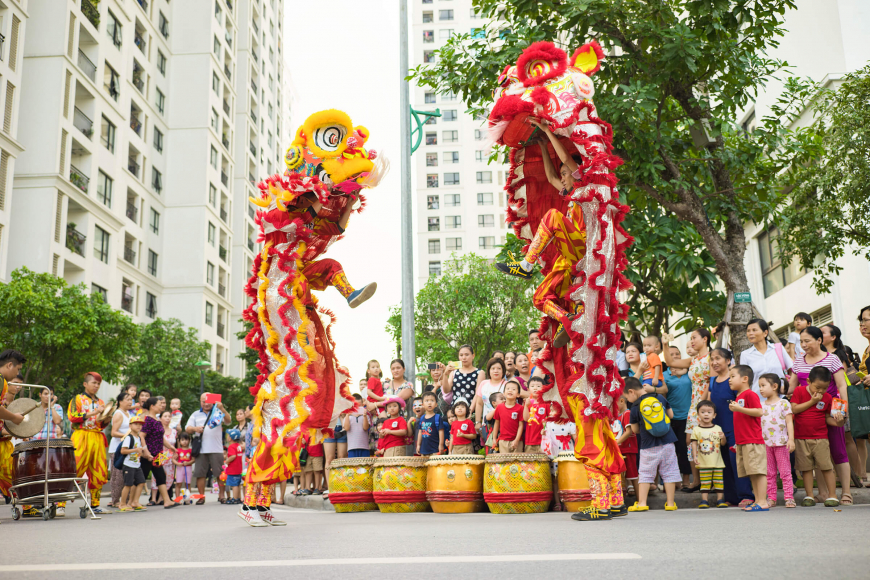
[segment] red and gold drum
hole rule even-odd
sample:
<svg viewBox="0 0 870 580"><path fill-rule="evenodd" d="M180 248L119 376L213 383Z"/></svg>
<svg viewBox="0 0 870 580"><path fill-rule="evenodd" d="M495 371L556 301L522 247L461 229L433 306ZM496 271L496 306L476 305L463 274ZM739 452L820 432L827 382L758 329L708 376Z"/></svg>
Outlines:
<svg viewBox="0 0 870 580"><path fill-rule="evenodd" d="M483 477L485 458L478 455L444 455L431 457L427 463L427 489L426 496L434 513L470 513L483 511L485 502L483 496Z"/></svg>
<svg viewBox="0 0 870 580"><path fill-rule="evenodd" d="M566 511L576 512L591 506L592 495L584 465L577 460L573 451L564 451L557 456L557 479L560 499Z"/></svg>
<svg viewBox="0 0 870 580"><path fill-rule="evenodd" d="M329 499L338 513L377 511L378 507L374 500L373 492L374 458L347 458L332 461L330 465L329 478Z"/></svg>
<svg viewBox="0 0 870 580"><path fill-rule="evenodd" d="M486 467L484 479L484 498L491 512L498 514L542 513L548 511L553 494L549 458L543 454L510 453L512 454L493 454L485 456Z"/></svg>
<svg viewBox="0 0 870 580"><path fill-rule="evenodd" d="M72 493L76 491L75 483L71 481L55 481L63 479L71 479L76 477L76 463L74 446L70 439L61 438L49 440L36 440L19 443L15 448L13 454L13 486L28 484L13 491L20 499L44 495L47 463L49 469L48 480L48 494Z"/></svg>
<svg viewBox="0 0 870 580"><path fill-rule="evenodd" d="M393 457L376 459L374 463L374 470L373 494L379 510L383 513L399 513L422 512L428 511L430 506L426 498L427 468L426 463L429 459L422 457Z"/></svg>

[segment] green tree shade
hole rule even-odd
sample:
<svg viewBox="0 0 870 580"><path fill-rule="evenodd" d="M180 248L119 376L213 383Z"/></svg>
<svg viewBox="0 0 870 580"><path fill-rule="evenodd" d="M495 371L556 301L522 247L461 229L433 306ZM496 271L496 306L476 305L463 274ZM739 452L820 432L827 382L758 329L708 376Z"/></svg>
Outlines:
<svg viewBox="0 0 870 580"><path fill-rule="evenodd" d="M256 366L259 361L259 354L254 350L246 345L238 357L245 362L246 368L245 375L242 382L249 386L254 386L259 375L259 371ZM241 318L242 330L236 333L236 338L244 342L247 335L253 328L253 323L242 319Z"/></svg>
<svg viewBox="0 0 870 580"><path fill-rule="evenodd" d="M45 273L35 273L25 267L12 272L9 283L0 283L0 350L10 348L21 351L28 360L22 371L26 382L53 386L60 401L64 404L81 389L84 373L91 371L99 372L106 381L115 382L120 380L125 366L136 353L138 329L128 316L104 303L100 296L88 294L83 285L70 286L61 278Z"/></svg>
<svg viewBox="0 0 870 580"><path fill-rule="evenodd" d="M205 391L220 394L222 398L222 402L225 408L231 415L234 426L236 411L254 402L253 398L245 381L234 377L224 376L217 372L213 371L207 371L205 378ZM197 402L194 409L198 408L199 379L197 376L196 389Z"/></svg>
<svg viewBox="0 0 870 580"><path fill-rule="evenodd" d="M495 350L527 349L528 329L538 327L541 313L532 306L532 293L535 286L534 282L506 276L493 268L491 261L471 253L445 261L442 276L431 276L415 298L415 312L417 367L423 369L427 363L456 360L457 348L466 343L475 348L475 365L483 366ZM401 309L393 306L386 328L398 345L401 338Z"/></svg>
<svg viewBox="0 0 870 580"><path fill-rule="evenodd" d="M777 222L779 229L778 241L780 256L784 263L796 260L805 268L814 268L813 288L822 293L829 293L834 278L843 269L835 262L848 252L870 261L870 127L870 64L859 71L845 76L841 85L835 89L811 87L819 91L812 106L816 119L812 127L818 138L818 150L813 154L811 163L795 165L787 177L787 185L792 187L788 202Z"/></svg>
<svg viewBox="0 0 870 580"><path fill-rule="evenodd" d="M460 95L473 113L485 113L500 72L534 41L555 39L569 52L595 37L610 55L594 78L599 116L613 125L615 152L627 162L618 171L622 196L635 211L654 206L694 227L727 291L749 291L744 263L746 222L762 223L774 214L783 197L778 175L796 161L803 160L812 142L811 131L788 131L780 121L803 107L800 94L785 94L751 133L742 131L733 120L785 63L766 56L777 44L785 11L797 7L792 0L752 1L748 0L643 2L639 0L599 0L527 1L475 0L473 6L488 22L473 34L456 34L436 52L436 63L418 66L411 75L420 85ZM748 346L741 323L732 327L733 344L737 355ZM752 317L749 303L735 304L733 320L744 322Z"/></svg>

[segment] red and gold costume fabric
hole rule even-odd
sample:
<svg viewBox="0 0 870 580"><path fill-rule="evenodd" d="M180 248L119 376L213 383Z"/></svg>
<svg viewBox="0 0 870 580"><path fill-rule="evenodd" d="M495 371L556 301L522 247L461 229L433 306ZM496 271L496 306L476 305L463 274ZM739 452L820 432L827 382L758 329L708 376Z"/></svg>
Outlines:
<svg viewBox="0 0 870 580"><path fill-rule="evenodd" d="M11 436L3 434L4 421L0 418L0 493L8 497L10 488L12 484L13 469L12 458L13 446L11 440ZM7 407L6 398L8 391L8 385L5 378L0 377L2 381L2 388L0 388L0 406Z"/></svg>
<svg viewBox="0 0 870 580"><path fill-rule="evenodd" d="M106 453L107 443L102 427L97 421L95 415L85 416L95 410L100 406L104 406L104 402L100 399L83 394L79 394L70 401L67 412L69 420L75 427L70 439L75 447L75 453L78 478L87 475L93 506L99 506L101 488L108 480L107 457Z"/></svg>

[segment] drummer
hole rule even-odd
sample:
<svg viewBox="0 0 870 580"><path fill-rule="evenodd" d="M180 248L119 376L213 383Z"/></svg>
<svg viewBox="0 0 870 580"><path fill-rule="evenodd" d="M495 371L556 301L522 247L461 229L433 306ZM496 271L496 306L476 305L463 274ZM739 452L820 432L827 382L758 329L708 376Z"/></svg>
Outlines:
<svg viewBox="0 0 870 580"><path fill-rule="evenodd" d="M71 438L74 445L78 478L87 474L93 512L97 514L107 513L99 507L100 503L101 488L108 480L106 448L107 442L103 430L103 425L98 422L97 418L106 406L97 396L102 380L102 376L95 372L90 372L85 375L83 384L84 393L76 396L68 405L68 416L71 423L76 426Z"/></svg>
<svg viewBox="0 0 870 580"><path fill-rule="evenodd" d="M9 498L9 489L12 484L12 474L13 466L12 459L13 445L10 434L3 432L4 421L9 421L17 425L21 423L24 419L23 415L11 412L6 407L7 403L7 396L10 390L7 382L16 379L26 359L19 351L8 349L0 353L0 377L2 377L2 388L0 388L0 433L3 433L0 437L0 491L5 497Z"/></svg>

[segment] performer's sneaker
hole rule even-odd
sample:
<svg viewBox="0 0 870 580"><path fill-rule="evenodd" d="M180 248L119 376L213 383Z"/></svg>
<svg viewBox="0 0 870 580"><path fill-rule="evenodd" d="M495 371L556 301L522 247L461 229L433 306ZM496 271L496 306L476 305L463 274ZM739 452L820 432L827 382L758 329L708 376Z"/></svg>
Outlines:
<svg viewBox="0 0 870 580"><path fill-rule="evenodd" d="M567 331L566 331L563 323L560 323L555 335L553 342L553 348L561 348L565 346L570 342L570 338ZM580 313L570 315L567 317L569 324L573 323L580 315Z"/></svg>
<svg viewBox="0 0 870 580"><path fill-rule="evenodd" d="M526 279L531 278L533 271L524 269L521 263L521 260L517 260L513 253L508 252L509 260L504 263L496 263L495 268L510 275Z"/></svg>
<svg viewBox="0 0 870 580"><path fill-rule="evenodd" d="M287 526L286 522L276 519L270 509L263 512L259 512L261 519L269 525L274 526Z"/></svg>
<svg viewBox="0 0 870 580"><path fill-rule="evenodd" d="M590 506L572 515L571 518L577 521L589 521L610 520L613 519L609 510L600 510L594 506Z"/></svg>
<svg viewBox="0 0 870 580"><path fill-rule="evenodd" d="M627 516L628 510L628 506L624 505L613 507L613 505L609 511L611 517L616 517Z"/></svg>
<svg viewBox="0 0 870 580"><path fill-rule="evenodd" d="M251 510L240 509L237 515L249 525L253 527L267 527L270 525L261 518L259 511L255 509Z"/></svg>
<svg viewBox="0 0 870 580"><path fill-rule="evenodd" d="M373 282L355 291L348 296L347 301L349 305L352 309L367 301L367 300L373 296L377 289L377 282Z"/></svg>
<svg viewBox="0 0 870 580"><path fill-rule="evenodd" d="M31 506L26 509L22 511L23 517L41 517L42 515L41 511L35 507Z"/></svg>

